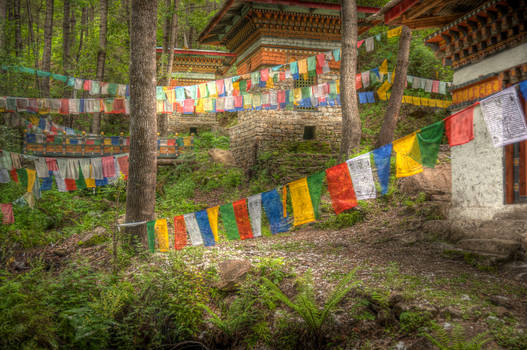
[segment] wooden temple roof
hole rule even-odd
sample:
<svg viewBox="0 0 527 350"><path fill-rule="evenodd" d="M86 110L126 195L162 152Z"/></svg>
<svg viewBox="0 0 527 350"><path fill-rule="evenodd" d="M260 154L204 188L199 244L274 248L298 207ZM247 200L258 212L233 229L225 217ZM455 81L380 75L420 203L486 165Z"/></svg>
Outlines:
<svg viewBox="0 0 527 350"><path fill-rule="evenodd" d="M340 2L328 0L311 1L297 0L226 0L223 6L207 25L200 35L199 42L206 44L219 45L226 44L226 36L233 28L240 19L247 14L250 9L256 7L263 9L304 14L314 17L321 16L332 16L337 17L340 21ZM359 14L359 25L366 15L376 13L378 8L366 6L357 6ZM282 20L294 22L295 18L282 18ZM299 27L296 31L302 31Z"/></svg>
<svg viewBox="0 0 527 350"><path fill-rule="evenodd" d="M199 73L214 74L221 74L232 64L236 57L236 54L228 52L215 50L189 49L181 48L174 48L174 55L173 72L185 72L197 74ZM162 47L156 47L156 53L159 54L163 51Z"/></svg>

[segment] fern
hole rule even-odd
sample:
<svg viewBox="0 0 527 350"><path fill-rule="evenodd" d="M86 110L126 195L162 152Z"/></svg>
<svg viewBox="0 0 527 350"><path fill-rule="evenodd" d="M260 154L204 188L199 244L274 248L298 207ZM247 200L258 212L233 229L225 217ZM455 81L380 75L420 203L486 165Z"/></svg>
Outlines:
<svg viewBox="0 0 527 350"><path fill-rule="evenodd" d="M322 308L318 306L313 293L312 283L304 283L302 288L299 293L293 301L282 292L278 286L268 279L264 277L262 278L264 283L269 289L272 295L279 301L286 305L300 316L303 320L308 330L317 342L321 340L323 329L330 315L336 307L342 300L358 283L358 281L351 282L355 278L356 268L342 279L333 292L328 298Z"/></svg>
<svg viewBox="0 0 527 350"><path fill-rule="evenodd" d="M464 331L461 326L456 325L450 335L444 328L438 328L435 332L435 337L425 332L424 336L431 342L441 350L479 350L483 349L484 345L490 341L491 339L487 337L487 332L481 333L470 339L466 340Z"/></svg>
<svg viewBox="0 0 527 350"><path fill-rule="evenodd" d="M249 301L236 299L227 310L223 319L206 305L199 303L198 306L205 310L210 315L212 324L222 331L229 339L234 339L239 332L246 326L252 323L255 317L252 308L254 301Z"/></svg>

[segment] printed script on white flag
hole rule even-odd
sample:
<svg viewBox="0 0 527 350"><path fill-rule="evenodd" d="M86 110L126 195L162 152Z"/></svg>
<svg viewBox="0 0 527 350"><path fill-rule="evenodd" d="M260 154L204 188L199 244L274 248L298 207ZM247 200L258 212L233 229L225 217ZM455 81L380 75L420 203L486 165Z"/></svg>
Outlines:
<svg viewBox="0 0 527 350"><path fill-rule="evenodd" d="M480 103L483 116L495 147L499 147L518 142L527 139L527 127L524 114L521 107L515 87L510 87L488 98L482 100Z"/></svg>
<svg viewBox="0 0 527 350"><path fill-rule="evenodd" d="M376 190L372 172L371 164L370 159L370 153L362 155L346 161L348 168L350 172L355 193L358 200L363 200L367 199L376 198Z"/></svg>

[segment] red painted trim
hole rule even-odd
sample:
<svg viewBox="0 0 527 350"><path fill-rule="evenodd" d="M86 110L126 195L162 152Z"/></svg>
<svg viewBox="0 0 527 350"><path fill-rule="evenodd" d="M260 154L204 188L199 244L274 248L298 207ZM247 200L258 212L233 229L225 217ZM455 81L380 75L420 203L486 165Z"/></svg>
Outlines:
<svg viewBox="0 0 527 350"><path fill-rule="evenodd" d="M183 49L174 49L174 53L177 54L201 55L208 56L215 56L234 57L238 57L235 53L210 51L189 50ZM163 49L161 48L156 48L156 53L162 53Z"/></svg>
<svg viewBox="0 0 527 350"><path fill-rule="evenodd" d="M398 4L393 7L384 14L384 20L385 24L387 24L395 19L399 17L405 12L412 7L418 2L421 0L403 0Z"/></svg>

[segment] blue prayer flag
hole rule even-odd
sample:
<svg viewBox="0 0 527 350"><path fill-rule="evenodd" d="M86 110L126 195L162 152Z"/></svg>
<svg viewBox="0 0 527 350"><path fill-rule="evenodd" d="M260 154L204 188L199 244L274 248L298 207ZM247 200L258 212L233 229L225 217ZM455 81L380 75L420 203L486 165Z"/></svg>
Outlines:
<svg viewBox="0 0 527 350"><path fill-rule="evenodd" d="M520 90L525 100L526 99L527 101L527 80L523 80L525 81L520 82Z"/></svg>
<svg viewBox="0 0 527 350"><path fill-rule="evenodd" d="M203 210L196 212L195 215L201 234L202 238L203 238L204 246L214 246L215 244L214 236L211 229L209 221L208 214L206 210Z"/></svg>
<svg viewBox="0 0 527 350"><path fill-rule="evenodd" d="M270 191L262 193L262 204L267 217L270 223L271 229L272 234L283 232L287 232L290 226L286 219L283 215L283 208L279 193L276 189Z"/></svg>
<svg viewBox="0 0 527 350"><path fill-rule="evenodd" d="M390 162L392 150L392 144L388 144L374 150L373 151L374 160L382 191L381 192L383 195L387 193L388 189L390 174Z"/></svg>

